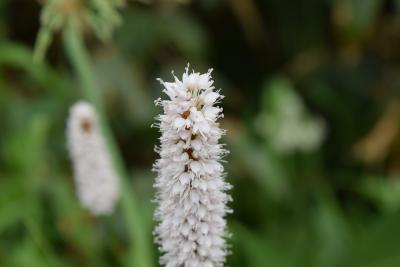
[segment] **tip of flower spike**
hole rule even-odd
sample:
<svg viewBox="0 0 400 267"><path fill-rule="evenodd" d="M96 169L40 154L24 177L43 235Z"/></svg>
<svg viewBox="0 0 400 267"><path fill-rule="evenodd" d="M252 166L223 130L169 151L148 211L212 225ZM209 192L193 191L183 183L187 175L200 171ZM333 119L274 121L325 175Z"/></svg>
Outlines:
<svg viewBox="0 0 400 267"><path fill-rule="evenodd" d="M71 113L74 113L84 115L92 115L94 114L94 110L91 104L87 102L83 101L79 101L73 105L70 110Z"/></svg>

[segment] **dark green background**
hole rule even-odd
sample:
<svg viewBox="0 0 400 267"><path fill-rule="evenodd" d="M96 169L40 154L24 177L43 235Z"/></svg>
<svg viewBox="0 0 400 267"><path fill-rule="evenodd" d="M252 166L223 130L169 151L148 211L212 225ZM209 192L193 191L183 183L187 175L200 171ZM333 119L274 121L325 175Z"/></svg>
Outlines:
<svg viewBox="0 0 400 267"><path fill-rule="evenodd" d="M204 0L178 4L173 1L151 1L147 4L131 0L122 11L123 24L117 29L110 41L102 43L89 33L86 39L94 71L104 99L109 120L131 177L132 194L136 194L141 202L141 215L148 224L152 224L154 174L150 169L157 156L153 149L159 135L156 129L150 127L160 110L154 106L153 100L161 96L161 86L155 78L171 79L170 70L180 75L188 61L197 70L203 72L212 66L216 85L226 97L223 101L225 116L221 125L229 130L224 140L231 152L226 162L227 180L234 185L232 206L235 212L228 217L232 252L227 261L229 266L270 267L328 267L332 266L393 267L400 266L400 136L398 132L400 121L400 0ZM64 131L69 107L83 96L65 53L60 35L56 34L43 65L32 62L33 45L39 26L40 3L29 0L0 0L0 266L95 266L124 266L128 244L125 223L118 208L111 218L93 218L80 207L75 196L71 165L68 158ZM268 126L268 120L259 120L261 114L269 114L275 104L272 92L279 92L282 81L300 96L307 110L307 116L324 118L326 126L326 136L321 146L315 151L282 153L273 149L273 141L258 130ZM154 263L159 258L154 245Z"/></svg>

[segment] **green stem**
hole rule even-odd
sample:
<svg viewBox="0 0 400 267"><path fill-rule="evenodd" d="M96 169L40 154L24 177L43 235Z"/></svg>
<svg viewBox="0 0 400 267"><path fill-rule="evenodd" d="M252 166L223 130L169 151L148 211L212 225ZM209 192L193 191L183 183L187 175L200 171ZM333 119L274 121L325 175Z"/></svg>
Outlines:
<svg viewBox="0 0 400 267"><path fill-rule="evenodd" d="M51 259L50 253L50 249L45 242L41 232L38 226L33 220L34 219L26 217L24 221L25 225L32 240L38 248L46 264L46 266L53 266L50 262L50 257Z"/></svg>
<svg viewBox="0 0 400 267"><path fill-rule="evenodd" d="M152 256L152 248L147 235L149 231L141 216L139 208L139 202L133 193L129 184L129 177L124 167L114 139L110 129L107 123L105 113L99 92L99 88L96 83L91 69L89 57L86 51L81 33L78 28L76 22L71 18L65 31L64 38L64 43L66 51L77 74L86 98L94 105L99 115L100 125L115 168L120 179L120 187L121 197L120 202L123 214L126 221L130 241L132 242L128 260L131 266L144 267L153 267Z"/></svg>

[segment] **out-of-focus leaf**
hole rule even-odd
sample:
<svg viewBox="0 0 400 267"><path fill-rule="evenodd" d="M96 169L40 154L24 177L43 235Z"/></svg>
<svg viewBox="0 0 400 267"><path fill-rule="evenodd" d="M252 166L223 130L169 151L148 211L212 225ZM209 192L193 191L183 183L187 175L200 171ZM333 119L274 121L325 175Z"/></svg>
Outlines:
<svg viewBox="0 0 400 267"><path fill-rule="evenodd" d="M31 118L23 129L19 129L14 134L13 132L3 152L7 154L6 158L9 162L10 165L14 165L14 167L22 172L29 173L34 171L41 164L43 157L40 153L45 142L48 128L48 119L46 115L42 114L37 114Z"/></svg>
<svg viewBox="0 0 400 267"><path fill-rule="evenodd" d="M276 200L282 200L289 193L288 178L284 168L279 160L269 151L265 150L263 146L258 146L252 142L250 137L245 133L239 131L239 129L231 130L231 134L227 136L228 144L232 151L231 152L233 159L232 161L237 161L244 165L246 169L257 181L265 190L266 194L270 197Z"/></svg>
<svg viewBox="0 0 400 267"><path fill-rule="evenodd" d="M380 208L384 210L384 211L393 212L400 210L400 181L399 177L390 177L386 178L380 177L368 177L362 181L359 190L360 191L374 200Z"/></svg>
<svg viewBox="0 0 400 267"><path fill-rule="evenodd" d="M371 30L371 27L376 19L382 5L384 1L378 0L349 0L351 1L343 0L334 0L334 16L333 18L335 23L348 37L352 39L362 37Z"/></svg>
<svg viewBox="0 0 400 267"><path fill-rule="evenodd" d="M83 208L80 205L71 184L68 183L68 177L55 176L52 181L53 189L50 193L50 196L52 200L51 207L55 214L55 227L66 246L73 250L79 251L79 256L85 261L86 265L103 267L103 258L101 252L100 252L103 245L102 240L103 239L101 225L96 224L96 219L89 216L88 212L84 212ZM103 218L99 218L99 223L102 222ZM104 241L105 242L109 241L107 237Z"/></svg>
<svg viewBox="0 0 400 267"><path fill-rule="evenodd" d="M33 242L28 240L23 240L19 245L15 247L8 259L10 261L5 266L12 267L23 267L27 266L38 267L45 267L49 266L49 263L45 257L38 248Z"/></svg>
<svg viewBox="0 0 400 267"><path fill-rule="evenodd" d="M24 70L34 81L38 83L41 87L49 90L50 94L58 93L62 96L66 96L68 92L66 85L66 81L60 77L57 73L44 64L33 63L33 57L32 52L25 47L19 44L15 43L4 42L0 42L0 67L5 65L10 66Z"/></svg>
<svg viewBox="0 0 400 267"><path fill-rule="evenodd" d="M274 266L278 267L285 266L278 260L282 257L272 252L268 244L268 240L263 240L263 237L255 235L250 231L244 227L238 224L235 224L232 230L237 236L237 238L234 237L234 243L240 246L244 253L244 266L254 267L261 266Z"/></svg>
<svg viewBox="0 0 400 267"><path fill-rule="evenodd" d="M350 246L352 239L346 220L339 208L334 201L330 193L325 191L324 193L322 192L316 194L319 195L318 204L319 204L315 213L314 223L318 238L318 250L316 254L316 262L315 266L335 267L346 266L348 259Z"/></svg>
<svg viewBox="0 0 400 267"><path fill-rule="evenodd" d="M0 235L5 231L11 226L19 222L24 217L25 199L24 192L21 187L20 180L15 177L10 177L4 176L0 178L0 186L1 190L0 199Z"/></svg>
<svg viewBox="0 0 400 267"><path fill-rule="evenodd" d="M376 221L360 232L356 240L354 241L352 253L354 261L351 266L358 267L392 267L400 265L400 256L397 249L400 247L400 239L398 238L400 234L400 228L398 227L400 223L400 213L398 212Z"/></svg>
<svg viewBox="0 0 400 267"><path fill-rule="evenodd" d="M150 98L149 85L144 80L143 73L136 65L129 65L127 61L117 51L103 51L94 61L95 74L99 81L98 83L106 96L105 100L114 106L113 112L120 108L123 115L128 116L133 122L140 123L146 123L147 126L149 121L151 121L155 114L155 110L153 102Z"/></svg>
<svg viewBox="0 0 400 267"><path fill-rule="evenodd" d="M181 12L177 13L173 12L161 13L153 12L143 9L137 8L129 11L125 14L125 21L124 25L117 33L117 40L124 52L132 57L136 61L147 61L151 58L168 56L163 54L162 48L168 48L176 49L192 62L199 61L205 54L207 43L205 33L200 24L192 17Z"/></svg>
<svg viewBox="0 0 400 267"><path fill-rule="evenodd" d="M304 267L311 266L310 259L308 258L309 254L315 254L314 246L313 242L304 229L300 228L288 228L280 233L275 233L273 229L271 229L270 234L261 233L257 234L253 231L239 224L233 223L232 232L234 233L233 242L233 246L240 246L244 257L243 266L247 266L284 267Z"/></svg>

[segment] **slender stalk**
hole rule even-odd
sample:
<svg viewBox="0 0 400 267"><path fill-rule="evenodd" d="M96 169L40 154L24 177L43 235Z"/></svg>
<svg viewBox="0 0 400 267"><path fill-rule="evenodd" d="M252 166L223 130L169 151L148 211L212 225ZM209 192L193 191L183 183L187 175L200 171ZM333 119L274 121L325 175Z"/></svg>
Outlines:
<svg viewBox="0 0 400 267"><path fill-rule="evenodd" d="M49 267L53 264L49 263L51 262L50 258L52 258L50 255L51 253L49 248L45 242L42 233L39 228L36 222L31 218L26 217L24 221L26 229L27 229L30 236L32 240L35 244L39 250L42 255L43 258L46 265L47 266Z"/></svg>
<svg viewBox="0 0 400 267"><path fill-rule="evenodd" d="M152 256L152 248L149 240L152 240L146 236L149 231L141 216L139 208L139 202L131 190L128 181L129 177L124 167L114 139L106 120L106 117L99 92L99 88L96 83L94 76L91 70L90 61L84 45L84 41L75 21L71 18L64 33L64 44L69 58L77 74L86 99L90 101L95 107L99 115L99 120L102 132L106 141L114 166L119 177L121 197L120 202L123 214L126 221L128 233L131 243L131 249L129 255L128 261L132 266L143 267L153 267Z"/></svg>

